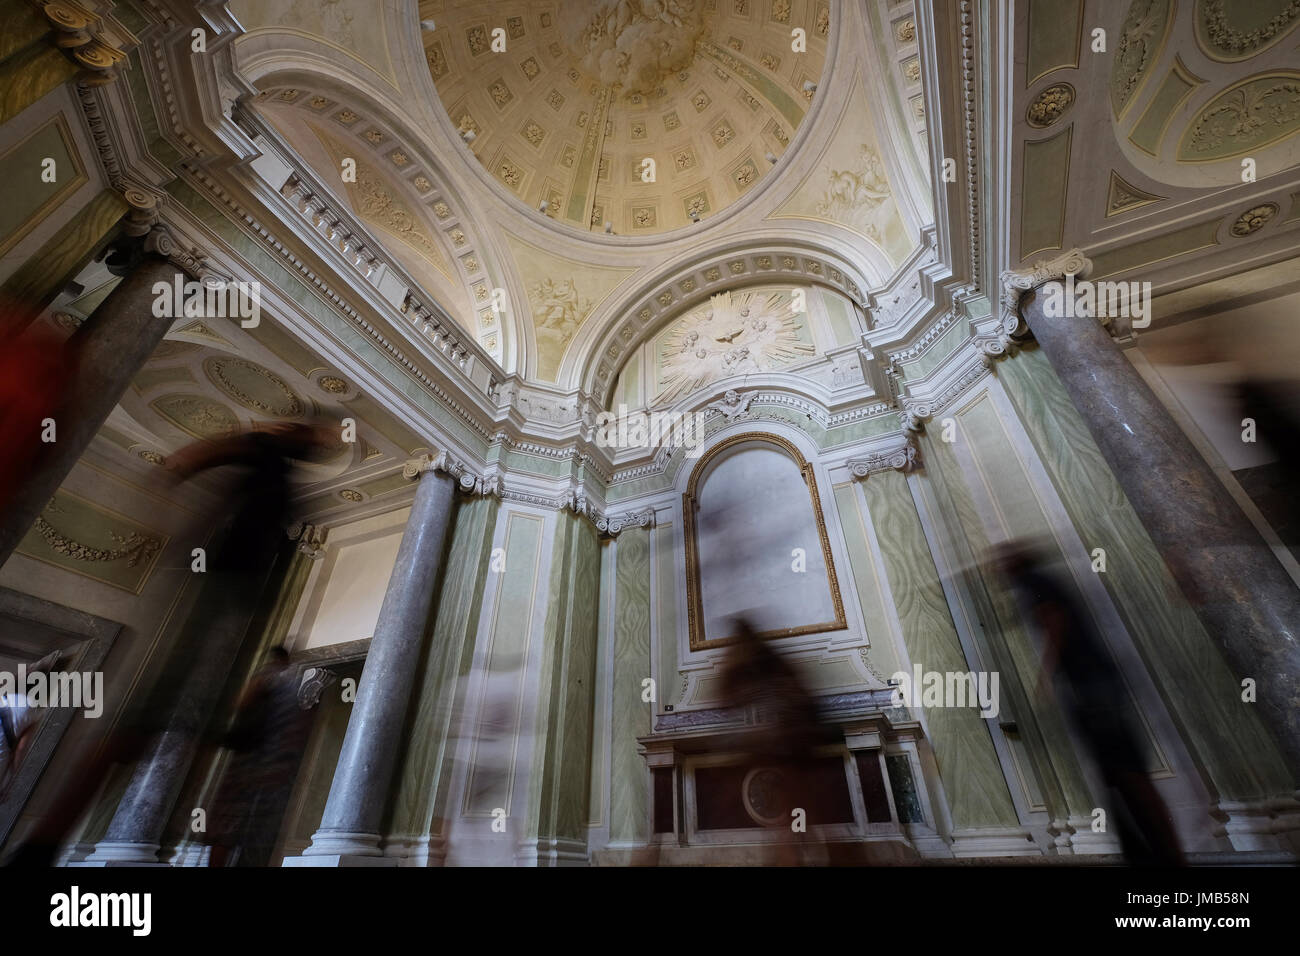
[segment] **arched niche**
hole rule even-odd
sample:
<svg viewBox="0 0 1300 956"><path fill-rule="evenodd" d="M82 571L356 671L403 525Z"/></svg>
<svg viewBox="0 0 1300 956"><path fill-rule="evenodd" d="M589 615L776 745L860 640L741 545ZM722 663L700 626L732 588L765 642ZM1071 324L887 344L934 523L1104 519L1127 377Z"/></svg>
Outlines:
<svg viewBox="0 0 1300 956"><path fill-rule="evenodd" d="M695 465L683 496L689 641L692 652L730 644L735 637L728 625L734 614L749 615L761 637L774 638L846 629L847 623L813 468L791 441L774 434L749 432L729 437L712 448ZM804 570L794 569L802 559Z"/></svg>

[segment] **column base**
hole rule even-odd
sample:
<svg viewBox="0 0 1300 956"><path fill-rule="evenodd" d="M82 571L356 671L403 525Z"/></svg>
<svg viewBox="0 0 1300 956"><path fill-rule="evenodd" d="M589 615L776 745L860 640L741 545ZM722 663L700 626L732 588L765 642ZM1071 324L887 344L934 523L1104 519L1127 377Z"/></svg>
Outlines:
<svg viewBox="0 0 1300 956"><path fill-rule="evenodd" d="M338 854L324 854L307 856L285 857L280 866L288 868L320 867L325 868L365 867L396 867L400 864L396 858L381 856L369 856Z"/></svg>
<svg viewBox="0 0 1300 956"><path fill-rule="evenodd" d="M84 860L70 865L89 866L120 865L153 866L168 866L169 864L158 860L159 844L127 841L100 841Z"/></svg>
<svg viewBox="0 0 1300 956"><path fill-rule="evenodd" d="M311 845L304 850L301 857L294 859L331 858L343 858L348 857L384 859L384 854L380 847L381 838L378 834L352 831L330 830L319 830L313 835ZM289 865L287 858L284 865ZM326 863L321 865L335 865Z"/></svg>

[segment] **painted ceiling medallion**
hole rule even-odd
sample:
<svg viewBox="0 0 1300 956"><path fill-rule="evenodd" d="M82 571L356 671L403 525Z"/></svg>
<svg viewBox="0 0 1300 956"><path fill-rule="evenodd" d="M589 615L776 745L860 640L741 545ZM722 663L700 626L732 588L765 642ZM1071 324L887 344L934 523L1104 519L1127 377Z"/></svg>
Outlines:
<svg viewBox="0 0 1300 956"><path fill-rule="evenodd" d="M239 421L233 412L225 406L198 395L170 394L151 401L149 405L175 426L195 437L203 439L211 439L228 436L239 428Z"/></svg>
<svg viewBox="0 0 1300 956"><path fill-rule="evenodd" d="M358 491L351 489L341 489L338 493L341 498L350 502L358 503L364 500L364 496Z"/></svg>
<svg viewBox="0 0 1300 956"><path fill-rule="evenodd" d="M1201 109L1189 125L1179 145L1177 159L1182 162L1206 162L1235 157L1270 145L1300 132L1300 73L1287 72L1254 77L1222 93Z"/></svg>
<svg viewBox="0 0 1300 956"><path fill-rule="evenodd" d="M1075 91L1069 83L1057 83L1045 88L1028 107L1026 118L1029 125L1036 128L1045 128L1054 124L1073 105L1075 98Z"/></svg>
<svg viewBox="0 0 1300 956"><path fill-rule="evenodd" d="M348 388L348 383L343 379L337 376L325 375L317 379L317 383L323 390L332 394L342 394L346 392Z"/></svg>
<svg viewBox="0 0 1300 956"><path fill-rule="evenodd" d="M1230 228L1231 234L1236 237L1243 237L1251 234L1259 230L1276 215L1279 210L1279 205L1272 203L1265 203L1251 208L1242 213L1234 222Z"/></svg>
<svg viewBox="0 0 1300 956"><path fill-rule="evenodd" d="M207 359L204 363L204 370L210 380L225 393L249 409L279 418L293 418L301 416L305 410L304 404L279 376L257 364L241 358L222 356Z"/></svg>

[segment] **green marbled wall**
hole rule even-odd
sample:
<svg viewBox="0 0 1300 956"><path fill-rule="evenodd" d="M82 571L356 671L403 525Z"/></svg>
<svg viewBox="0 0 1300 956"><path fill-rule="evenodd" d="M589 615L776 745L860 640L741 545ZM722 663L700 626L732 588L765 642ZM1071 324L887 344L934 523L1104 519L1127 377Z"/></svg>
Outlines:
<svg viewBox="0 0 1300 956"><path fill-rule="evenodd" d="M869 515L875 528L890 589L911 661L928 671L959 672L969 671L905 476L895 470L869 476L864 485ZM928 730L948 800L955 829L1015 826L1019 822L988 730L977 710L970 708L931 708L926 711Z"/></svg>
<svg viewBox="0 0 1300 956"><path fill-rule="evenodd" d="M611 843L642 842L649 837L648 771L635 739L650 733L652 706L641 699L642 680L650 676L650 530L631 527L617 538L613 648L614 653L612 690L610 836Z"/></svg>
<svg viewBox="0 0 1300 956"><path fill-rule="evenodd" d="M536 754L541 767L531 774L534 810L529 830L541 839L562 838L585 842L591 779L591 742L594 701L597 622L600 582L600 549L598 536L590 520L566 510L557 513L544 641L536 721Z"/></svg>
<svg viewBox="0 0 1300 956"><path fill-rule="evenodd" d="M877 674L886 679L901 668L901 662L887 621L890 615L883 581L871 547L866 519L858 499L854 483L844 483L832 489L838 515L848 551L853 582L857 593L870 646L868 657Z"/></svg>
<svg viewBox="0 0 1300 956"><path fill-rule="evenodd" d="M999 365L999 375L1073 523L1088 547L1106 547L1109 571L1101 577L1208 782L1226 799L1241 799L1285 793L1293 789L1284 766L1252 708L1241 701L1241 689L1210 638L1177 587L1043 353L1031 347Z"/></svg>
<svg viewBox="0 0 1300 956"><path fill-rule="evenodd" d="M967 482L988 480L986 473L966 474L952 446L927 433L920 441L926 480L932 484L950 529L966 543L965 558L970 562L966 579L980 613L991 665L999 671L1001 691L1009 696L1016 719L1016 738L1024 742L1047 809L1055 819L1088 814L1095 806L1065 727L1064 718L1055 703L1038 699L1034 691L1038 682L1038 654L1021 621L1014 598L985 565L990 543ZM1011 445L999 427L978 411L973 417L958 415L957 442L967 443L977 463L996 460L997 471L1008 488L994 485L1007 513L1012 513L1019 533L1039 538L1048 534L1047 522L1031 492ZM1032 797L1038 787L1026 786ZM977 406L990 409L986 399Z"/></svg>
<svg viewBox="0 0 1300 956"><path fill-rule="evenodd" d="M541 576L546 521L537 515L510 510L505 514L504 571L492 573L501 575L490 614L490 627L486 637L486 659L489 675L512 675L513 687L497 687L492 693L512 696L516 704L514 732L508 765L497 764L502 756L480 757L476 747L483 734L476 731L470 745L469 766L459 812L463 816L488 818L496 808L504 808L510 819L526 818L529 809L514 805L515 784L529 754L522 752L520 734L532 732L530 716L524 710L526 667L532 653L534 611L538 602L547 600L546 584ZM499 707L502 701L481 701L471 725L478 728L486 707Z"/></svg>
<svg viewBox="0 0 1300 956"><path fill-rule="evenodd" d="M449 735L453 715L461 702L455 698L461 679L469 670L490 561L492 537L500 505L494 496L465 498L457 501L450 538L445 555L440 589L426 641L408 720L407 747L399 766L390 831L413 838L440 833L454 751Z"/></svg>

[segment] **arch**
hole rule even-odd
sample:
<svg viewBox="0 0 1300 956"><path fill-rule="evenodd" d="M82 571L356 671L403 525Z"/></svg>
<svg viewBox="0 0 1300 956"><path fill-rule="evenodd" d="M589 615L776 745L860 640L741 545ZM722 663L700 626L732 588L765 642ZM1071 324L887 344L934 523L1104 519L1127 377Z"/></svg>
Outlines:
<svg viewBox="0 0 1300 956"><path fill-rule="evenodd" d="M378 75L353 69L356 59L330 60L326 44L307 34L264 28L237 38L234 63L239 79L258 92L289 86L304 91L297 101L306 103L314 93L333 99L329 114L347 107L364 119L356 125L377 128L392 140L383 152L398 148L412 157L411 169L417 169L430 181L431 189L421 194L411 187L406 177L387 176L390 182L402 179L403 196L424 209L441 201L453 210L446 225L431 213L428 217L444 253L474 315L454 317L442 306L432 284L426 285L422 299L430 299L454 326L465 330L482 345L485 335L478 316L491 305L491 289L505 287L510 301L521 301L511 260L494 240L492 231L478 226L481 218L466 214L465 193L453 169L417 125L419 117L394 95L395 89ZM525 316L509 308L494 318L500 339L499 363L505 373L523 372L534 349ZM482 264L482 272L474 277L461 275L457 263L470 254ZM456 247L443 232L453 224L469 238L464 246ZM489 297L479 300L474 289L484 284ZM266 122L283 141L288 139L263 113ZM289 48L273 45L280 39L292 39ZM446 112L439 109L426 111L435 118ZM433 88L426 71L423 79ZM312 170L324 180L321 170Z"/></svg>
<svg viewBox="0 0 1300 956"><path fill-rule="evenodd" d="M833 614L833 620L766 629L758 633L763 638L786 637L847 629L848 625L813 467L792 441L780 435L766 432L743 432L726 438L714 445L702 456L693 469L682 497L687 583L687 612L689 647L692 652L727 645L734 641L734 635L710 638L706 632L700 543L697 516L701 491L707 478L728 455L742 450L747 445L764 445L775 448L793 461L807 490L813 519L817 530Z"/></svg>
<svg viewBox="0 0 1300 956"><path fill-rule="evenodd" d="M819 285L834 290L866 310L867 290L883 285L892 270L886 261L874 261L871 251L818 234L799 235L800 230L786 228L750 234L678 257L612 302L602 314L588 319L570 346L561 369L560 379L572 381L601 403L634 350L689 310L718 292L751 284L788 279L799 284Z"/></svg>

